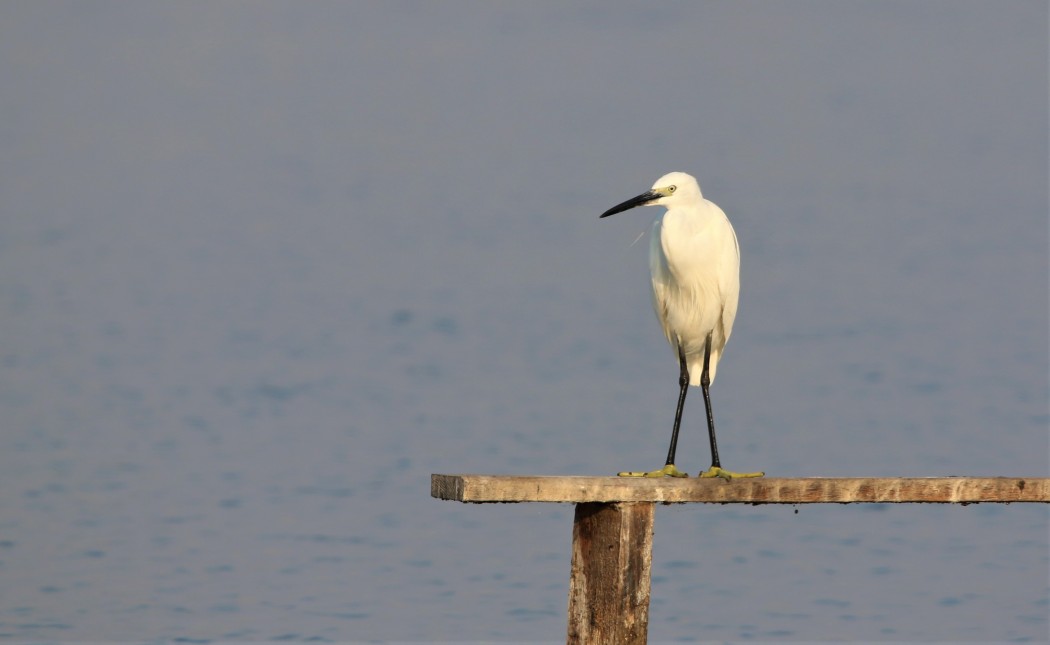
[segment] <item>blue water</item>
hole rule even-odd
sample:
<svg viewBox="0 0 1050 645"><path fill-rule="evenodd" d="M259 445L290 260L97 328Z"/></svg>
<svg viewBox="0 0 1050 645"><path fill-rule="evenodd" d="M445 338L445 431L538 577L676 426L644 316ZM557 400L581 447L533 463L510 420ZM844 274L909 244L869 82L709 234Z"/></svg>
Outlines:
<svg viewBox="0 0 1050 645"><path fill-rule="evenodd" d="M0 411L0 639L12 641L558 641L564 638L572 512L571 505L462 505L429 498L430 473L606 474L662 464L677 392L677 366L649 310L645 255L652 208L601 221L596 216L670 170L689 170L735 223L743 253L741 312L712 392L724 465L779 476L1048 476L1047 11L1045 5L980 3L627 6L214 3L143 4L33 2L0 5ZM658 641L1046 641L1050 635L1050 515L1045 505L670 506L657 508L650 637ZM699 396L688 400L678 465L692 473L708 465Z"/></svg>

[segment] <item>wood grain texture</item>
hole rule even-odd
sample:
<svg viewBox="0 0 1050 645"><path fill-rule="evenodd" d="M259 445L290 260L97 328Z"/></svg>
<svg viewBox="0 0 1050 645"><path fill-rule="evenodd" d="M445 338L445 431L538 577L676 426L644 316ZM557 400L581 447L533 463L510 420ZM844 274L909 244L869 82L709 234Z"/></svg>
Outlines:
<svg viewBox="0 0 1050 645"><path fill-rule="evenodd" d="M655 479L581 476L523 476L467 474L451 475L433 474L431 496L441 499L473 503L553 502L571 503L620 502L787 504L830 503L1014 503L1028 502L1050 503L1050 478L1008 477L852 478L765 478L732 480L710 479Z"/></svg>
<svg viewBox="0 0 1050 645"><path fill-rule="evenodd" d="M576 506L573 530L571 571L568 604L568 644L642 645L646 642L650 596L654 503L630 503L581 503Z"/></svg>

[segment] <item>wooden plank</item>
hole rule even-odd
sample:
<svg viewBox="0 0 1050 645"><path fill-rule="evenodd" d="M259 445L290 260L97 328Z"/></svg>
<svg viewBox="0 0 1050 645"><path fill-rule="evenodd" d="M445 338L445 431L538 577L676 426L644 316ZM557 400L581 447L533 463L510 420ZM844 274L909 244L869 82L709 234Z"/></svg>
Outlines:
<svg viewBox="0 0 1050 645"><path fill-rule="evenodd" d="M571 571L568 604L568 644L641 645L646 644L650 596L654 503L582 503L576 505L573 529Z"/></svg>
<svg viewBox="0 0 1050 645"><path fill-rule="evenodd" d="M523 476L467 474L451 475L433 474L431 496L441 499L474 503L539 502L586 503L595 502L730 503L767 504L850 503L1010 503L1031 502L1050 503L1050 478L1006 477L854 478L764 478L731 480L690 478L684 479L664 478L658 479L580 476Z"/></svg>

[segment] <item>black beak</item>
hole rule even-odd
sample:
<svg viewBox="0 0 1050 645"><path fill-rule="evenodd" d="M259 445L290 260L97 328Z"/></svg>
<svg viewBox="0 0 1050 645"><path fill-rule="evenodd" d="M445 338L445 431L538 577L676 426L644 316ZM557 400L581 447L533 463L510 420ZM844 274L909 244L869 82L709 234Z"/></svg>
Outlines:
<svg viewBox="0 0 1050 645"><path fill-rule="evenodd" d="M599 217L604 218L645 204L654 200L659 199L662 195L654 190L651 190L647 192L630 199L609 209Z"/></svg>

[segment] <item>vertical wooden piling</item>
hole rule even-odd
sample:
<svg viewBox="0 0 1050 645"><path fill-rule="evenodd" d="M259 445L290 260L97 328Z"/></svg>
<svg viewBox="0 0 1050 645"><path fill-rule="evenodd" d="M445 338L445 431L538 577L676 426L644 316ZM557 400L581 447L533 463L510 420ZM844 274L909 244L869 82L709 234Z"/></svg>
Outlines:
<svg viewBox="0 0 1050 645"><path fill-rule="evenodd" d="M568 644L597 644L640 645L646 643L650 594L654 505L651 501L625 503L580 503L576 505L573 528L572 554L568 606Z"/></svg>

